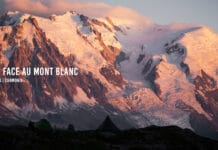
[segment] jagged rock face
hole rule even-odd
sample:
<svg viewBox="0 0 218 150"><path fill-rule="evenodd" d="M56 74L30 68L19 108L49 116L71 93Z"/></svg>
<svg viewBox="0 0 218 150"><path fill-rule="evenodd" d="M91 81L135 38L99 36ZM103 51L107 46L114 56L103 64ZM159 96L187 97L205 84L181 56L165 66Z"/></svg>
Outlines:
<svg viewBox="0 0 218 150"><path fill-rule="evenodd" d="M149 73L146 77L145 79L148 81L149 81L151 88L157 95L160 95L161 93L160 85L156 83L155 82L156 78L157 80L159 76L157 72L157 68L155 66ZM147 63L146 67L148 65Z"/></svg>
<svg viewBox="0 0 218 150"><path fill-rule="evenodd" d="M79 76L39 76L31 74L30 76L6 76L9 78L20 78L25 82L19 83L0 83L0 116L9 116L15 114L26 119L38 119L42 117L48 118L51 122L59 125L72 123L78 129L92 129L97 128L96 122L100 123L104 117L108 115L112 116L118 126L123 129L129 127L142 127L153 124L158 125L177 125L184 128L190 128L203 135L210 135L218 129L217 82L217 70L218 66L216 62L205 68L215 57L215 51L210 50L218 43L213 37L217 37L203 28L184 25L177 27L141 24L136 21L122 21L123 18L119 19L110 17L104 18L93 18L72 12L68 12L61 16L54 15L49 18L44 18L16 12L14 13L9 13L1 17L0 22L0 67L28 67L32 68L37 67L75 67L79 68ZM204 38L208 36L214 43L208 45L208 56L200 46L198 52L196 49L196 41L201 41L201 38L197 40L191 40L196 38L195 32L201 32L196 34L203 34ZM201 65L200 60L204 60L206 65ZM202 132L203 129L208 127L208 131ZM0 72L0 77L3 78L2 72ZM203 54L208 57L201 58ZM203 124L199 125L202 120Z"/></svg>
<svg viewBox="0 0 218 150"><path fill-rule="evenodd" d="M107 92L107 88L105 87L104 86L101 82L101 81L95 79L93 74L92 73L88 73L83 76L83 75L79 77L78 83L85 92L87 94L88 98L94 97L99 103L103 103L106 102L107 99L105 93Z"/></svg>
<svg viewBox="0 0 218 150"><path fill-rule="evenodd" d="M129 57L127 56L125 52L121 51L119 55L116 57L116 61L115 62L117 66L120 66L120 64L122 61L129 60Z"/></svg>
<svg viewBox="0 0 218 150"><path fill-rule="evenodd" d="M137 60L138 65L143 59L144 59L145 55L146 54L140 54Z"/></svg>
<svg viewBox="0 0 218 150"><path fill-rule="evenodd" d="M218 114L218 92L217 85L216 81L205 72L202 69L201 74L201 76L197 76L194 81L194 82L196 89L196 98L201 105L204 110L209 113L212 119L211 121L213 124L214 128L217 128L218 126L217 122L218 120L217 116Z"/></svg>
<svg viewBox="0 0 218 150"><path fill-rule="evenodd" d="M89 19L87 16L81 15L79 16L84 27L88 27L91 32L93 32L96 37L95 38L99 43L102 49L101 54L104 58L107 61L113 64L115 62L116 58L119 54L120 53L120 49L111 45L106 45L104 40L103 40L101 32L99 32L98 27L103 27L110 32L112 32L112 29L107 25L105 23L95 19ZM87 36L85 36L78 30L77 29L77 33L81 36L93 47L95 47L94 44L95 43L92 43L87 40Z"/></svg>
<svg viewBox="0 0 218 150"><path fill-rule="evenodd" d="M114 66L110 65L111 66L106 66L102 68L101 68L100 72L107 80L109 82L112 84L117 86L121 88L123 87L124 84L125 86L125 80L124 82L122 75L118 72L119 71L115 69Z"/></svg>
<svg viewBox="0 0 218 150"><path fill-rule="evenodd" d="M19 76L26 82L22 83L15 83L1 84L1 95L5 95L3 94L6 93L7 97L1 97L1 101L8 100L15 103L18 107L22 108L33 102L39 109L48 110L55 108L56 104L54 101L54 97L61 97L66 100L70 102L74 102L74 95L78 94L76 88L76 87L80 87L84 91L88 98L94 98L100 103L105 103L107 99L106 96L107 89L99 79L96 79L92 72L85 73L81 69L78 77L71 76L64 77L58 76L34 76L33 74L25 78L26 77ZM3 40L8 40L9 45L13 46L13 52L10 56L8 66L4 67L32 67L30 68L39 67L59 67L63 66L68 67L75 67L74 62L75 59L73 55L66 57L62 55L56 45L50 41L42 30L39 26L35 18L30 17L21 24L14 26L11 34L5 38L5 35ZM35 31L32 40L33 45L28 41L19 36L23 31L23 26L27 21ZM124 81L120 75L116 80L116 76L114 73L115 68L110 68L111 73L114 74L114 78L110 81L115 80L115 81L111 83L117 86L123 85L115 82L117 80ZM18 45L17 40L20 40Z"/></svg>

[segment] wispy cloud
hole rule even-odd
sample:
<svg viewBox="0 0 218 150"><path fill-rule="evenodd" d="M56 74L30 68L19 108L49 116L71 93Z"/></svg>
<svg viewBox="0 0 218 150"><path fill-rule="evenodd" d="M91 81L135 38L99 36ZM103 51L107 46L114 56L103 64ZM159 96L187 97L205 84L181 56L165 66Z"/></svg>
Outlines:
<svg viewBox="0 0 218 150"><path fill-rule="evenodd" d="M4 4L0 6L3 7L0 9L9 10L15 10L27 13L30 13L38 15L43 15L45 16L53 14L60 14L70 10L73 10L83 12L90 12L90 9L94 16L95 15L98 13L93 10L105 9L107 10L111 7L103 3L87 3L78 2L74 0L4 0L3 3Z"/></svg>
<svg viewBox="0 0 218 150"><path fill-rule="evenodd" d="M125 7L119 6L113 7L104 3L100 3L100 2L96 3L90 2L80 2L76 0L0 0L1 6L0 4L0 9L3 10L8 10L15 11L15 10L36 15L45 16L49 16L52 14L61 14L67 11L73 10L74 11L84 14L88 16L99 17L103 17L110 16L124 18L134 18L138 20L140 19L143 20L141 16L137 13L131 9Z"/></svg>

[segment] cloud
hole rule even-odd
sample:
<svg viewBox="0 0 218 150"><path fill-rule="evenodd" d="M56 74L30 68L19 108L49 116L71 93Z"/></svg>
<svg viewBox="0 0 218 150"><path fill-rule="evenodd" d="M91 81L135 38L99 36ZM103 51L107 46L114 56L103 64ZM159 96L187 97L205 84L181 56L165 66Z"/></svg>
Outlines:
<svg viewBox="0 0 218 150"><path fill-rule="evenodd" d="M85 15L93 17L104 17L109 16L121 18L133 18L139 20L145 20L149 21L151 20L140 15L131 9L125 7L119 6L113 7L104 3L100 3L100 2L96 3L90 2L80 2L76 0L3 0L3 5L0 5L0 9L3 10L18 11L26 13L30 13L34 15L45 16L47 17L53 14L62 14L67 11L71 11L72 10ZM2 0L0 0L1 3Z"/></svg>
<svg viewBox="0 0 218 150"><path fill-rule="evenodd" d="M13 11L15 10L27 13L31 13L31 14L47 16L53 14L60 14L70 10L81 11L88 11L91 9L95 9L104 8L108 9L110 7L105 4L101 3L94 4L92 3L83 3L75 1L63 0L4 0L3 8L6 10L10 10Z"/></svg>

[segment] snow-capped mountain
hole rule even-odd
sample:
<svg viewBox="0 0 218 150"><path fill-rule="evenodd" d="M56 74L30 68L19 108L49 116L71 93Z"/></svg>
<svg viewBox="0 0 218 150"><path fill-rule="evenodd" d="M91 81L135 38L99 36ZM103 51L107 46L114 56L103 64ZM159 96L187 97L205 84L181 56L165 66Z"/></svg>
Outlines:
<svg viewBox="0 0 218 150"><path fill-rule="evenodd" d="M218 124L218 89L217 85L218 77L218 35L208 28L200 25L173 23L169 25L158 25L148 18L121 18L112 16L104 17L89 17L72 11L61 15L53 15L49 18L45 18L17 12L8 12L0 18L0 67L79 67L79 76L18 76L25 82L19 83L0 83L0 110L1 122L5 123L5 118L11 118L15 120L32 120L45 117L58 126L62 126L71 123L79 130L96 128L106 115L110 115L119 128L140 127L151 125L177 125L184 128L189 128L200 134L213 137L217 136ZM2 71L0 75L3 79Z"/></svg>

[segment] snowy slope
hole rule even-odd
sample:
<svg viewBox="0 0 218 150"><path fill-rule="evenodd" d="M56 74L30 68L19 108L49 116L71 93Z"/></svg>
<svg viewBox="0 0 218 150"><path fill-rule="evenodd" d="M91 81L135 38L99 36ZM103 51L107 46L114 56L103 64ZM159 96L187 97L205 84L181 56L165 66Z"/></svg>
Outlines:
<svg viewBox="0 0 218 150"><path fill-rule="evenodd" d="M208 28L205 27L190 33L185 34L185 36L178 42L180 43L186 47L187 51L187 55L184 61L187 64L191 64L190 69L190 71L193 77L194 77L199 74L200 70L201 69L205 70L209 75L213 77L218 81L217 69L218 69L218 44L217 46L218 40L218 35Z"/></svg>
<svg viewBox="0 0 218 150"><path fill-rule="evenodd" d="M96 68L98 70L109 63L102 57L100 53L103 49L102 45L100 43L96 38L97 38L93 31L93 27L97 27L97 30L102 34L102 39L107 46L113 46L119 49L121 46L119 42L115 40L114 36L114 32L110 31L106 28L98 25L93 24L89 25L84 25L84 23L81 19L81 15L74 12L67 12L61 16L52 16L56 19L50 20L46 18L37 17L39 25L45 32L48 38L52 40L59 47L60 53L67 57L67 56L72 55L76 57L76 63L82 71L83 70L93 72L103 83L107 85L107 81L102 76L99 72L96 72ZM117 87L115 87L108 85L111 91L112 90ZM85 41L83 37L85 37Z"/></svg>

